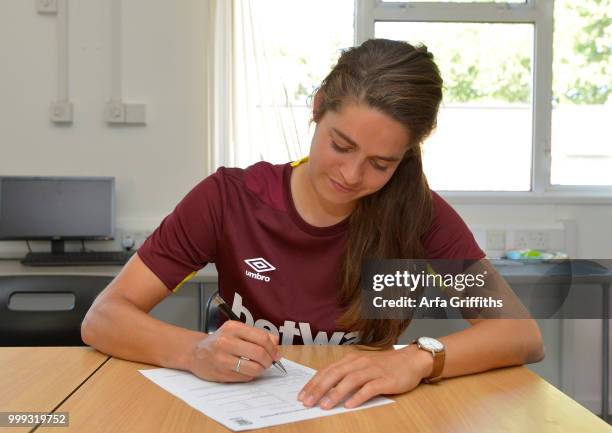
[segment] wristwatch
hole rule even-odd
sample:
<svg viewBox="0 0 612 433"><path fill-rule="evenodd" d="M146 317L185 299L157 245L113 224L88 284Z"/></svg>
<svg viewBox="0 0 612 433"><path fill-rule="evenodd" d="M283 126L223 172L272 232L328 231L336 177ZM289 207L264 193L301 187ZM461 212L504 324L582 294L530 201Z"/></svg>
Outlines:
<svg viewBox="0 0 612 433"><path fill-rule="evenodd" d="M413 344L416 344L419 349L430 352L434 360L433 368L431 374L427 377L423 379L423 382L428 383L433 383L441 379L442 372L444 367L445 355L445 348L442 342L436 339L429 337L421 337L413 341Z"/></svg>

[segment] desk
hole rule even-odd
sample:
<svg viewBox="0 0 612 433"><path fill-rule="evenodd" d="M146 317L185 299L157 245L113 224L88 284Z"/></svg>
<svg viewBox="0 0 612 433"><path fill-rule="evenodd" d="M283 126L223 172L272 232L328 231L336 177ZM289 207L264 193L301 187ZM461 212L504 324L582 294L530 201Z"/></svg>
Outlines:
<svg viewBox="0 0 612 433"><path fill-rule="evenodd" d="M29 267L21 265L17 260L0 260L0 276L22 276L26 277L39 275L72 276L113 277L121 270L121 266L55 267ZM193 308L194 321L194 325L190 326L180 323L175 324L193 329L203 329L203 307L209 294L214 290L214 284L217 280L216 268L211 264L199 271L190 282L197 286L197 290L192 292L185 288L181 289L181 294L176 294L165 302L175 301L177 296L186 295L197 294L197 298L193 300L199 307ZM552 265L544 263L539 263L535 265L515 266L496 266L505 279L511 284L527 284L543 281L543 274ZM608 288L612 278L611 274L603 275L588 275L588 273L579 273L573 276L573 283L585 283L602 285L606 284ZM602 365L606 367L609 363L608 331L608 321L603 319L602 346ZM604 367L602 375L602 414L606 414L608 405L608 386L609 380L608 369ZM602 304L605 308L604 313L604 319L609 318L608 306L610 301L607 297L608 291L603 289L604 298ZM553 282L559 278L563 281L567 280L567 277L556 275L546 275L546 281ZM161 316L158 319L173 323L168 318ZM186 313L180 317L188 317ZM156 315L154 310L151 315Z"/></svg>
<svg viewBox="0 0 612 433"><path fill-rule="evenodd" d="M320 431L347 432L362 431L387 433L393 431L452 432L567 432L587 431L591 433L612 431L610 426L538 376L523 367L511 367L475 375L448 379L434 385L421 385L411 392L392 397L396 403L366 410L269 428L264 431L289 432ZM163 390L140 374L137 370L153 366L111 358L55 410L70 412L70 427L60 429L64 432L170 432L175 433L199 431L219 432L228 430ZM357 348L346 346L282 346L283 355L289 359L319 369ZM35 353L38 359L53 355L38 348L30 348L20 353L25 359ZM58 428L37 428L36 432L58 433ZM30 401L22 399L24 407L33 407L36 397L32 395ZM75 348L75 357L78 350L89 350L85 348ZM0 353L6 352L9 348L0 348Z"/></svg>
<svg viewBox="0 0 612 433"><path fill-rule="evenodd" d="M115 277L124 266L26 266L22 265L17 259L0 259L0 276L17 276L40 275L82 276L90 276ZM217 283L217 271L215 266L212 262L204 268L198 271L196 275L190 280L191 282L206 283Z"/></svg>
<svg viewBox="0 0 612 433"><path fill-rule="evenodd" d="M2 347L0 351L0 411L19 411L52 412L76 389L88 379L110 357L93 349L85 347ZM25 431L25 428L11 429L2 428L1 431Z"/></svg>
<svg viewBox="0 0 612 433"><path fill-rule="evenodd" d="M563 284L588 284L601 286L602 292L601 306L602 330L602 376L601 409L602 419L608 422L609 392L609 385L610 377L609 373L610 357L609 337L610 321L610 304L609 291L612 284L612 259L600 260L600 268L593 261L585 260L579 260L552 262L538 261L534 264L527 263L523 266L503 266L498 268L499 272L510 285L519 284L545 283L550 284L558 283Z"/></svg>

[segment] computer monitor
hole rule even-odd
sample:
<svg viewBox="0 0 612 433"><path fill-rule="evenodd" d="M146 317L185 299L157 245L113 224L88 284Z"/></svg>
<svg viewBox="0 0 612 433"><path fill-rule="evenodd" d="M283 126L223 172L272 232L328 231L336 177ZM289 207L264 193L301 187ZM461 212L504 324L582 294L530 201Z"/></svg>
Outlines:
<svg viewBox="0 0 612 433"><path fill-rule="evenodd" d="M97 239L108 240L113 239L115 226L115 179L111 177L46 177L0 176L0 240L51 240L53 253L64 253L64 240L74 240Z"/></svg>

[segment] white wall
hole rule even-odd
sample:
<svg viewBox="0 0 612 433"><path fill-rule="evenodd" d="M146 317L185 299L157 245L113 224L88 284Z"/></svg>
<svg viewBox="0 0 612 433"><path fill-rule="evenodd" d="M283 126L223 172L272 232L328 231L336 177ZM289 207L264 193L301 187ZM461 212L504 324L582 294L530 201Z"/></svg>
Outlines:
<svg viewBox="0 0 612 433"><path fill-rule="evenodd" d="M0 52L2 56L0 74L0 175L66 175L115 176L117 180L117 215L119 228L133 230L154 228L185 193L204 176L205 104L205 26L206 0L127 0L123 2L123 94L126 101L145 102L147 106L147 126L111 127L103 121L103 107L110 93L108 1L82 0L70 1L70 95L75 107L75 120L71 126L57 126L48 121L48 105L56 97L56 17L36 14L35 0L1 0L0 5ZM457 205L457 209L471 227L486 225L555 224L559 218L576 220L578 236L577 256L584 258L610 258L612 254L612 205ZM575 331L590 342L588 350L581 351L564 363L576 369L582 379L574 386L579 399L588 400L597 398L600 326L578 324ZM560 377L558 332L553 330L549 354L558 358L551 360L550 380ZM21 254L26 250L22 242L1 242L1 254Z"/></svg>
<svg viewBox="0 0 612 433"><path fill-rule="evenodd" d="M0 4L0 50L3 56L0 76L0 174L7 175L103 175L117 177L118 226L128 228L152 228L204 174L205 118L205 36L206 0L184 0L179 2L134 0L123 1L123 39L122 74L124 100L147 103L147 126L110 126L103 120L103 107L110 94L109 37L108 1L88 0L70 1L69 21L70 25L70 97L75 106L75 122L70 126L57 126L48 121L48 105L56 96L57 69L56 16L36 14L35 0L3 0ZM609 258L612 253L612 206L606 205L459 205L455 206L471 227L483 225L555 224L558 219L575 219L578 231L578 256L586 258Z"/></svg>
<svg viewBox="0 0 612 433"><path fill-rule="evenodd" d="M117 208L118 226L128 228L154 228L185 193L204 176L205 98L204 80L205 62L204 18L206 1L129 0L123 2L123 94L126 101L145 102L147 106L147 126L109 126L103 119L103 108L110 95L109 38L109 1L89 0L69 1L69 67L70 97L76 109L72 126L56 126L48 120L48 105L57 96L57 58L56 15L37 15L34 0L3 0L0 4L0 52L3 58L0 73L0 175L70 175L115 176L117 183ZM24 249L23 243L10 243L1 249Z"/></svg>

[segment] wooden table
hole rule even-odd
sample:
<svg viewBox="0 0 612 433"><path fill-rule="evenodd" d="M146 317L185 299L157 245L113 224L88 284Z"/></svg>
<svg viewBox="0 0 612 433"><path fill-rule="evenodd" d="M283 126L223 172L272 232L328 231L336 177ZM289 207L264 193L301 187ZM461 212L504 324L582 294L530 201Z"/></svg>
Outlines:
<svg viewBox="0 0 612 433"><path fill-rule="evenodd" d="M585 408L524 367L512 367L470 376L448 379L434 385L421 385L409 393L391 397L396 403L355 412L278 426L263 430L278 432L329 431L338 432L366 431L371 432L410 431L427 432L559 432L611 432L612 428ZM214 432L228 430L163 390L140 374L137 370L154 366L111 358L57 408L57 412L70 412L70 424L69 428L61 428L61 432L170 432L175 433L199 431ZM286 346L282 348L284 357L317 369L341 357L355 348L348 346ZM35 432L58 433L58 428L41 428ZM20 399L25 403L17 409L37 406L27 399Z"/></svg>
<svg viewBox="0 0 612 433"><path fill-rule="evenodd" d="M1 347L0 352L0 412L53 412L69 396L76 390L99 368L108 360L109 356L102 354L94 349L81 347ZM0 427L0 431L27 431L24 427L12 429Z"/></svg>

